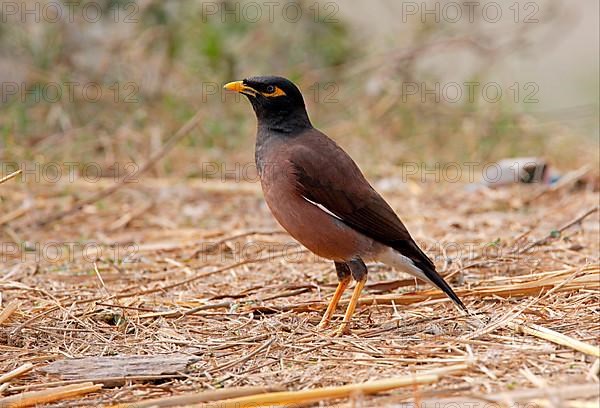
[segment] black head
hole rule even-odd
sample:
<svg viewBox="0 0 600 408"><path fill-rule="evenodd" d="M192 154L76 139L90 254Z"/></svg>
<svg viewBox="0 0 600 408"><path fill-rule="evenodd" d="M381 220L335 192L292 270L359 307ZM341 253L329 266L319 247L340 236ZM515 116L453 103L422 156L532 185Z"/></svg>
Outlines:
<svg viewBox="0 0 600 408"><path fill-rule="evenodd" d="M301 92L292 82L285 78L276 76L259 76L246 78L242 81L231 82L225 85L225 89L241 93L248 97L256 114L259 127L263 126L271 130L287 133L312 127L306 111L304 101Z"/></svg>

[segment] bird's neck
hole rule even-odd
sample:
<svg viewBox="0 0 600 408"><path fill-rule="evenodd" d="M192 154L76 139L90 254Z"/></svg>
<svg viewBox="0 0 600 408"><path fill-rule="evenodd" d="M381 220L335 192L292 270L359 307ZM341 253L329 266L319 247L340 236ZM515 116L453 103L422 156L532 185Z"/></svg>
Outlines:
<svg viewBox="0 0 600 408"><path fill-rule="evenodd" d="M291 135L298 134L305 130L312 128L312 125L305 109L303 108L288 112L269 112L269 113L257 111L257 120L258 134L262 134L267 137L271 135L273 136L282 135Z"/></svg>
<svg viewBox="0 0 600 408"><path fill-rule="evenodd" d="M279 144L285 144L286 140L293 138L300 137L308 130L313 128L307 115L305 121L294 121L290 122L289 120L284 123L279 123L272 121L258 121L255 149L255 160L258 170L261 176L264 163L268 159L267 154L276 150Z"/></svg>

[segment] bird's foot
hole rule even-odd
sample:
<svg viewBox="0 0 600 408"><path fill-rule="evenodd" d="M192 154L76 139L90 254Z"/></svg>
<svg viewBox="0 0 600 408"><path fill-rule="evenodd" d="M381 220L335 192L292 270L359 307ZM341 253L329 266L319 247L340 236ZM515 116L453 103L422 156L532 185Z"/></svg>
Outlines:
<svg viewBox="0 0 600 408"><path fill-rule="evenodd" d="M320 332L321 331L325 329L329 326L330 320L328 319L323 318L317 326L317 328Z"/></svg>
<svg viewBox="0 0 600 408"><path fill-rule="evenodd" d="M350 326L348 323L344 322L332 333L332 337L340 337L342 336L351 334L351 331Z"/></svg>

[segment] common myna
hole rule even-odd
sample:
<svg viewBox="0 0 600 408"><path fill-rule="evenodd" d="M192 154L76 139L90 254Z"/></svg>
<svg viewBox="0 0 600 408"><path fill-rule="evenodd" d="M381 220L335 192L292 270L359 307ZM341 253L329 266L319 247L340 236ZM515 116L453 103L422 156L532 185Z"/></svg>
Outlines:
<svg viewBox="0 0 600 408"><path fill-rule="evenodd" d="M301 92L290 80L274 76L259 76L225 84L225 89L243 94L249 99L257 118L257 133L255 159L266 203L277 220L293 237L318 256L333 260L338 277L339 284L319 325L322 329L329 324L338 303L352 276L357 281L343 321L337 333L348 333L350 321L367 278L366 261L380 261L431 283L439 288L458 306L466 312L466 307L452 289L437 272L433 263L418 246L394 211L369 183L351 157L331 139L313 127L309 119Z"/></svg>

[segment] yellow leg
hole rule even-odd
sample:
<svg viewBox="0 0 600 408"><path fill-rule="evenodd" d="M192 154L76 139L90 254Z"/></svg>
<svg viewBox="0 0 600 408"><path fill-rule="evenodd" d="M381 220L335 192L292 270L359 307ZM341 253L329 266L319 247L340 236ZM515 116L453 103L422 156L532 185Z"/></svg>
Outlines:
<svg viewBox="0 0 600 408"><path fill-rule="evenodd" d="M365 285L367 280L366 274L362 279L358 281L355 287L344 317L344 319L339 328L336 330L335 335L338 336L350 333L350 321L355 310L361 293Z"/></svg>
<svg viewBox="0 0 600 408"><path fill-rule="evenodd" d="M321 320L318 326L319 329L323 329L328 326L333 315L335 311L340 299L350 282L351 278L352 277L348 276L340 280L332 299L331 300L326 311Z"/></svg>

